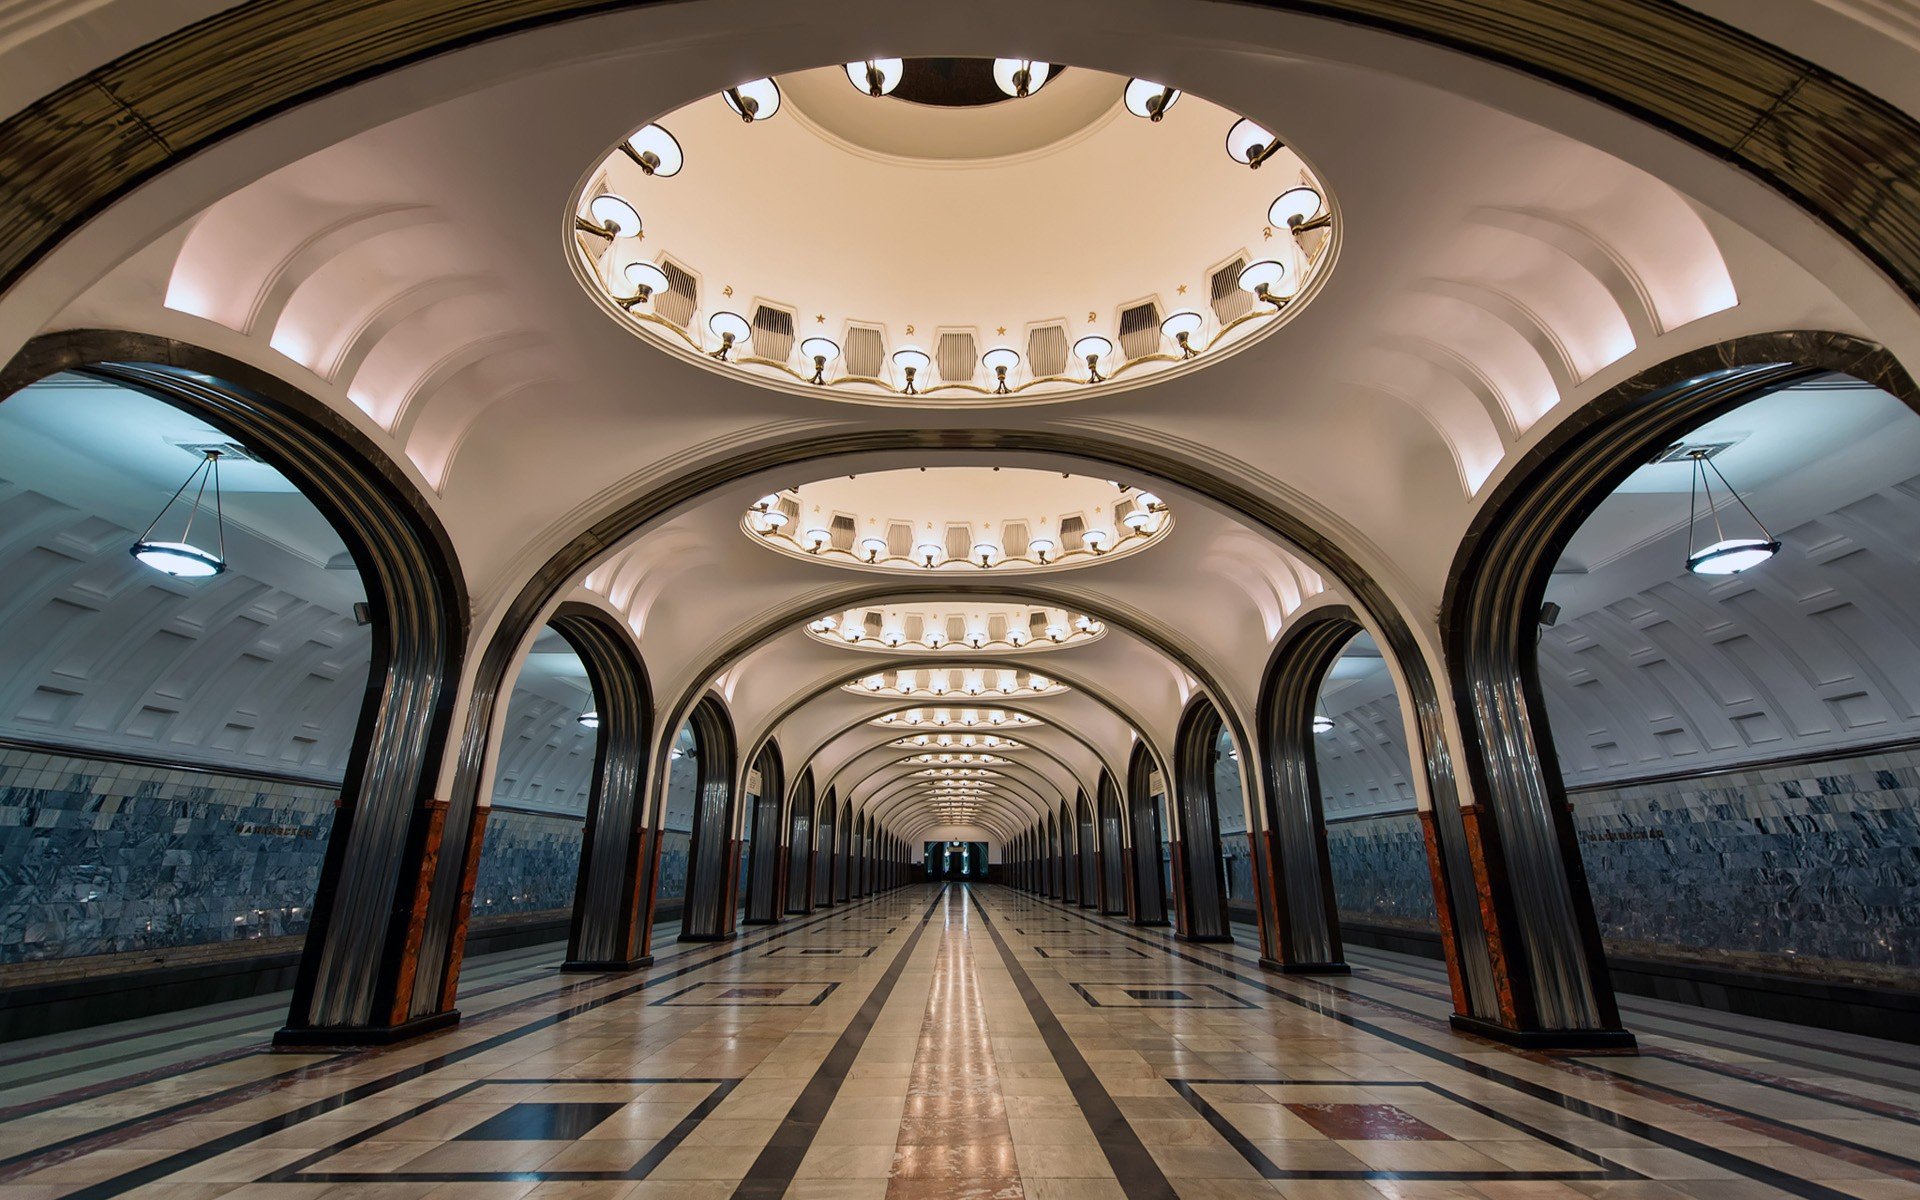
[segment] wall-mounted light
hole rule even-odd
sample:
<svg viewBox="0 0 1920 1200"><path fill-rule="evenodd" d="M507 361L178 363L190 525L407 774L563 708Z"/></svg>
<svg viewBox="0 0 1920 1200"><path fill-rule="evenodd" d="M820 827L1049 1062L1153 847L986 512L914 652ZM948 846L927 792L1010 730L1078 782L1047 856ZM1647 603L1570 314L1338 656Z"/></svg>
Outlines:
<svg viewBox="0 0 1920 1200"><path fill-rule="evenodd" d="M1143 534L1147 532L1154 519L1154 515L1149 509L1137 506L1126 515L1123 522L1129 530L1136 534Z"/></svg>
<svg viewBox="0 0 1920 1200"><path fill-rule="evenodd" d="M1198 353L1190 343L1191 336L1200 329L1204 323L1201 314L1189 310L1173 313L1161 323L1162 334L1174 340L1180 350L1183 361L1195 357Z"/></svg>
<svg viewBox="0 0 1920 1200"><path fill-rule="evenodd" d="M1099 370L1099 361L1113 351L1113 343L1103 336L1094 334L1079 338L1073 345L1073 354L1085 362L1088 372L1087 383L1097 383L1104 379Z"/></svg>
<svg viewBox="0 0 1920 1200"><path fill-rule="evenodd" d="M909 346L896 350L890 358L903 375L902 393L909 395L917 395L916 380L919 375L927 370L931 362L930 356L924 351L916 347Z"/></svg>
<svg viewBox="0 0 1920 1200"><path fill-rule="evenodd" d="M221 454L219 450L207 450L199 463L130 548L130 554L144 565L172 576L184 578L207 578L222 573L227 567L224 548L224 524L218 464ZM152 539L155 529L173 506L197 480L198 486L179 539L174 541ZM216 550L209 550L193 545L190 540L192 529L202 505L210 481L212 486L216 528Z"/></svg>
<svg viewBox="0 0 1920 1200"><path fill-rule="evenodd" d="M1029 549L1041 564L1048 564L1050 555L1057 549L1056 543L1050 538L1043 537L1029 539Z"/></svg>
<svg viewBox="0 0 1920 1200"><path fill-rule="evenodd" d="M887 544L884 539L874 536L869 536L861 539L860 546L867 556L868 564L876 563L882 554L886 552Z"/></svg>
<svg viewBox="0 0 1920 1200"><path fill-rule="evenodd" d="M1324 207L1324 199L1318 190L1304 184L1282 192L1269 206L1268 219L1270 225L1289 229L1296 233L1329 225L1332 219Z"/></svg>
<svg viewBox="0 0 1920 1200"><path fill-rule="evenodd" d="M1284 277L1286 272L1283 264L1273 260L1262 260L1250 264L1242 270L1238 278L1238 286L1261 300L1274 305L1276 309L1283 308L1288 298L1277 294L1274 289Z"/></svg>
<svg viewBox="0 0 1920 1200"><path fill-rule="evenodd" d="M838 344L826 337L815 336L805 339L800 346L801 354L813 361L814 373L809 381L814 384L825 384L824 371L828 363L838 358L840 351Z"/></svg>
<svg viewBox="0 0 1920 1200"><path fill-rule="evenodd" d="M588 216L576 218L575 229L611 240L635 237L642 231L642 220L636 208L621 196L611 193L601 193L593 198L588 207Z"/></svg>
<svg viewBox="0 0 1920 1200"><path fill-rule="evenodd" d="M1235 161L1257 169L1282 146L1280 140L1269 131L1246 118L1242 118L1229 129L1226 140L1226 152Z"/></svg>
<svg viewBox="0 0 1920 1200"><path fill-rule="evenodd" d="M1038 91L1047 81L1051 73L1051 64L1035 60L1012 58L998 58L994 61L993 76L996 84L1006 95L1018 98L1024 98Z"/></svg>
<svg viewBox="0 0 1920 1200"><path fill-rule="evenodd" d="M656 124L648 124L629 136L621 145L621 149L648 176L660 178L670 177L678 173L684 164L684 155L676 138L663 127Z"/></svg>
<svg viewBox="0 0 1920 1200"><path fill-rule="evenodd" d="M877 98L889 94L898 86L903 74L903 60L899 58L879 58L845 63L845 70L850 83L857 89Z"/></svg>
<svg viewBox="0 0 1920 1200"><path fill-rule="evenodd" d="M1096 554L1104 553L1112 537L1111 531L1100 528L1089 528L1083 534L1083 539L1089 547Z"/></svg>
<svg viewBox="0 0 1920 1200"><path fill-rule="evenodd" d="M1128 112L1136 116L1159 122L1182 94L1179 89L1136 77L1130 79L1123 92L1123 102Z"/></svg>
<svg viewBox="0 0 1920 1200"><path fill-rule="evenodd" d="M1335 727L1335 722L1325 715L1315 714L1311 721L1311 730L1315 735L1325 734L1332 731Z"/></svg>
<svg viewBox="0 0 1920 1200"><path fill-rule="evenodd" d="M933 543L921 543L915 547L916 556L924 567L933 568L942 556L943 549L940 545ZM929 633L928 641L931 646L938 644L934 639L937 635Z"/></svg>
<svg viewBox="0 0 1920 1200"><path fill-rule="evenodd" d="M1045 633L1049 640L1057 644L1064 642L1069 633L1067 627L1060 625L1050 625L1046 627Z"/></svg>
<svg viewBox="0 0 1920 1200"><path fill-rule="evenodd" d="M831 532L824 528L815 527L806 530L804 536L809 552L817 554L831 542Z"/></svg>
<svg viewBox="0 0 1920 1200"><path fill-rule="evenodd" d="M597 711L589 710L580 714L577 719L578 724L589 729L597 729L601 723Z"/></svg>
<svg viewBox="0 0 1920 1200"><path fill-rule="evenodd" d="M623 270L624 277L635 289L633 296L620 298L618 302L629 311L638 305L650 302L654 294L667 291L670 287L670 280L656 264L643 260L628 263Z"/></svg>
<svg viewBox="0 0 1920 1200"><path fill-rule="evenodd" d="M720 361L730 361L729 354L736 344L746 344L751 336L751 328L747 321L737 313L722 311L714 314L709 321L709 329L721 339L721 345L709 355Z"/></svg>
<svg viewBox="0 0 1920 1200"><path fill-rule="evenodd" d="M767 120L777 113L781 102L781 93L777 84L770 78L761 78L723 90L722 95L728 107L748 123Z"/></svg>
<svg viewBox="0 0 1920 1200"><path fill-rule="evenodd" d="M1000 547L995 543L983 540L974 544L972 548L973 554L982 568L990 567L992 563L1000 554Z"/></svg>
<svg viewBox="0 0 1920 1200"><path fill-rule="evenodd" d="M1692 573L1712 576L1731 575L1759 565L1777 554L1781 546L1710 458L1710 450L1696 449L1687 453L1693 469L1690 497L1687 570ZM1708 476L1708 471L1718 478L1727 492L1760 532L1760 537L1727 537ZM1715 540L1711 545L1695 550L1700 520L1696 505L1702 490L1705 494Z"/></svg>
<svg viewBox="0 0 1920 1200"><path fill-rule="evenodd" d="M982 358L982 363L994 372L996 381L995 394L1008 394L1010 390L1008 383L1008 372L1020 363L1020 354L1009 347L998 347L988 351Z"/></svg>

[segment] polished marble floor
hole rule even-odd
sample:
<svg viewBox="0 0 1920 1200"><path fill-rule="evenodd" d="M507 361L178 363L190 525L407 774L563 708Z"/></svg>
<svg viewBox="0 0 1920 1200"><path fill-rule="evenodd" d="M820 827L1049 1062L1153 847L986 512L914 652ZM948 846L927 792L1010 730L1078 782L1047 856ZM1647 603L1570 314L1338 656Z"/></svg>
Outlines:
<svg viewBox="0 0 1920 1200"><path fill-rule="evenodd" d="M1262 972L1252 945L1200 946L999 887L923 885L753 930L726 944L667 944L651 968L629 975L559 976L557 946L476 959L463 980L461 1026L407 1045L378 1051L277 1053L266 1044L281 1008L267 998L0 1047L0 1200L61 1197L400 1198L655 1197L1037 1198L1044 1200L1171 1197L1424 1198L1920 1197L1920 1049L1646 1001L1623 1002L1642 1045L1638 1055L1521 1053L1448 1031L1444 978L1437 964L1359 951L1351 979L1301 979Z"/></svg>

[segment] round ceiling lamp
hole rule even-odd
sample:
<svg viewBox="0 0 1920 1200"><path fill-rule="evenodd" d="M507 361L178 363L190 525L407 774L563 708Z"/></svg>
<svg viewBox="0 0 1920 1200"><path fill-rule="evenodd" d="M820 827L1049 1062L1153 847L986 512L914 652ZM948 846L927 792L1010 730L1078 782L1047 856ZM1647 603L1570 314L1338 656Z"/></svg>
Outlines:
<svg viewBox="0 0 1920 1200"><path fill-rule="evenodd" d="M1226 149L1229 157L1256 170L1282 147L1282 143L1275 135L1244 116L1230 127L1226 140Z"/></svg>
<svg viewBox="0 0 1920 1200"><path fill-rule="evenodd" d="M1009 393L1008 378L1009 372L1020 364L1021 358L1018 352L1008 347L998 347L990 350L982 356L982 364L993 372L996 381L995 394L1005 395Z"/></svg>
<svg viewBox="0 0 1920 1200"><path fill-rule="evenodd" d="M1180 89L1136 77L1129 80L1123 92L1123 103L1130 114L1156 122L1160 121L1181 96Z"/></svg>
<svg viewBox="0 0 1920 1200"><path fill-rule="evenodd" d="M1191 345L1192 336L1198 332L1204 323L1204 318L1197 312L1187 310L1172 313L1161 324L1161 332L1176 343L1184 360L1196 357L1198 353Z"/></svg>
<svg viewBox="0 0 1920 1200"><path fill-rule="evenodd" d="M597 729L601 723L597 711L589 710L580 714L577 720L578 724L589 729Z"/></svg>
<svg viewBox="0 0 1920 1200"><path fill-rule="evenodd" d="M903 60L899 58L880 58L846 63L845 68L849 81L856 89L876 98L891 94L899 84L904 72Z"/></svg>
<svg viewBox="0 0 1920 1200"><path fill-rule="evenodd" d="M902 390L904 395L916 395L916 378L924 374L931 366L931 357L925 352L917 347L909 346L895 351L891 357L893 362L902 374Z"/></svg>
<svg viewBox="0 0 1920 1200"><path fill-rule="evenodd" d="M730 352L737 344L744 345L748 343L751 335L751 328L745 319L738 314L728 311L722 311L714 314L709 321L709 329L722 340L717 349L711 352L711 356L720 361L729 361Z"/></svg>
<svg viewBox="0 0 1920 1200"><path fill-rule="evenodd" d="M1692 469L1686 568L1691 574L1721 576L1736 574L1765 562L1778 554L1782 544L1767 528L1711 459L1712 451L1698 447L1687 453ZM1721 505L1714 495L1708 472L1720 480L1723 488L1758 531L1759 536L1727 536L1721 516ZM1698 501L1703 492L1708 510L1705 520L1711 524L1715 541L1696 550L1702 518L1698 511Z"/></svg>
<svg viewBox="0 0 1920 1200"><path fill-rule="evenodd" d="M623 197L608 191L595 196L588 204L588 217L579 220L575 228L609 239L625 239L637 236L642 231L642 219L634 205Z"/></svg>
<svg viewBox="0 0 1920 1200"><path fill-rule="evenodd" d="M1088 371L1087 383L1098 383L1104 379L1099 370L1099 361L1113 351L1113 343L1102 335L1087 335L1077 340L1073 346L1073 354L1084 362Z"/></svg>
<svg viewBox="0 0 1920 1200"><path fill-rule="evenodd" d="M998 58L994 60L993 74L996 85L1008 96L1023 98L1035 93L1045 85L1052 71L1051 64L1035 60L1012 58Z"/></svg>
<svg viewBox="0 0 1920 1200"><path fill-rule="evenodd" d="M1285 306L1288 298L1279 294L1275 289L1287 275L1283 264L1274 260L1262 260L1250 264L1242 270L1238 278L1238 286L1261 300L1271 304L1277 309Z"/></svg>
<svg viewBox="0 0 1920 1200"><path fill-rule="evenodd" d="M781 104L782 95L778 86L771 78L762 78L722 90L722 96L728 107L748 124L769 119L777 113Z"/></svg>
<svg viewBox="0 0 1920 1200"><path fill-rule="evenodd" d="M648 124L629 136L622 144L622 148L647 177L664 178L678 174L684 164L684 154L678 142L670 132L658 124Z"/></svg>
<svg viewBox="0 0 1920 1200"><path fill-rule="evenodd" d="M218 463L222 453L217 450L207 450L199 463L129 548L130 554L142 564L171 576L182 578L205 578L221 574L227 567L224 545L224 522ZM216 526L216 549L210 550L191 544L191 534L210 482L213 490L212 504ZM197 480L194 499L187 510L179 540L155 540L153 534L172 507Z"/></svg>
<svg viewBox="0 0 1920 1200"><path fill-rule="evenodd" d="M1331 216L1325 210L1324 198L1318 190L1302 184L1282 192L1268 208L1268 225L1298 232L1321 227L1331 222Z"/></svg>
<svg viewBox="0 0 1920 1200"><path fill-rule="evenodd" d="M1335 721L1324 715L1316 714L1312 717L1311 724L1312 732L1316 734L1324 734L1332 731L1335 727Z"/></svg>
<svg viewBox="0 0 1920 1200"><path fill-rule="evenodd" d="M620 303L629 310L640 304L648 303L656 293L662 293L670 289L670 280L663 270L654 263L644 260L628 263L623 270L623 276L635 290L631 296L621 298Z"/></svg>
<svg viewBox="0 0 1920 1200"><path fill-rule="evenodd" d="M810 382L817 385L825 383L824 371L829 363L839 358L840 348L837 343L827 337L813 336L802 341L800 348L803 355L812 361L814 372Z"/></svg>

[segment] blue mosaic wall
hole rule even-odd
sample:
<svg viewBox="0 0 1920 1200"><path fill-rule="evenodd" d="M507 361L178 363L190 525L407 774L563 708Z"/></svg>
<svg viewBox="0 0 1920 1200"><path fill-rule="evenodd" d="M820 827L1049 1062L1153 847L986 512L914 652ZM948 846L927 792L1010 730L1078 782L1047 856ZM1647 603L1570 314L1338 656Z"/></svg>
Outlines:
<svg viewBox="0 0 1920 1200"><path fill-rule="evenodd" d="M134 951L305 932L337 794L333 789L0 748L0 963Z"/></svg>
<svg viewBox="0 0 1920 1200"><path fill-rule="evenodd" d="M1879 972L1920 970L1920 750L1575 793L1575 824L1602 934L1614 950L1652 956L1741 959L1746 965L1776 965L1849 974L1858 966ZM1404 812L1330 824L1329 847L1340 911L1352 920L1431 927L1435 916L1418 819Z"/></svg>
<svg viewBox="0 0 1920 1200"><path fill-rule="evenodd" d="M0 747L0 964L145 950L305 933L333 818L337 789ZM582 820L500 810L489 822L476 884L476 918L570 907L579 858Z"/></svg>
<svg viewBox="0 0 1920 1200"><path fill-rule="evenodd" d="M584 825L583 818L494 808L488 817L476 879L472 915L474 920L572 907L579 867Z"/></svg>

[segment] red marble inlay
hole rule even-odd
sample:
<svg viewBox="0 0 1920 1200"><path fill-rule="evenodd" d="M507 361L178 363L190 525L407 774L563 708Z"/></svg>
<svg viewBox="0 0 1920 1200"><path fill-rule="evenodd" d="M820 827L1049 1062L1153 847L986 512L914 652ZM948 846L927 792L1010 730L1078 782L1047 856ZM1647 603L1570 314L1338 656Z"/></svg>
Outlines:
<svg viewBox="0 0 1920 1200"><path fill-rule="evenodd" d="M1325 1136L1338 1140L1452 1140L1448 1135L1393 1105L1358 1103L1287 1103L1285 1107Z"/></svg>

